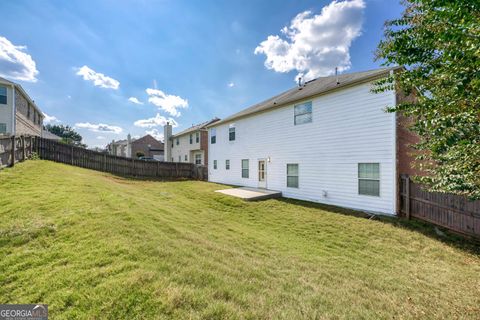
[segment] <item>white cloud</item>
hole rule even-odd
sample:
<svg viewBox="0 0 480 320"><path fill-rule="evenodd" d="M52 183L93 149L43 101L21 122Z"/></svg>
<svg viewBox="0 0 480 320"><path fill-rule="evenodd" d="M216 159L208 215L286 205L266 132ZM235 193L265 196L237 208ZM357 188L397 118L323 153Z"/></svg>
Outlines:
<svg viewBox="0 0 480 320"><path fill-rule="evenodd" d="M226 85L231 88L235 86L235 83L231 82Z"/></svg>
<svg viewBox="0 0 480 320"><path fill-rule="evenodd" d="M184 108L188 108L188 101L178 96L165 94L163 91L155 89L148 88L145 92L149 95L148 101L169 114L177 117L182 114L176 109Z"/></svg>
<svg viewBox="0 0 480 320"><path fill-rule="evenodd" d="M297 76L303 76L306 81L320 76L325 76L333 74L336 66L340 72L350 69L351 64L349 51L352 41L361 34L365 4L364 0L335 1L335 0L321 10L320 14L314 15L309 11L298 14L291 22L289 27L285 27L280 31L284 34L283 38L277 35L271 35L256 48L254 54L266 54L265 67L278 72L289 72L295 70L300 73Z"/></svg>
<svg viewBox="0 0 480 320"><path fill-rule="evenodd" d="M116 90L119 88L120 82L116 80L101 73L99 73L93 70L87 66L86 65L80 68L79 68L76 74L83 77L84 80L93 82L95 86L98 86L104 88L108 88Z"/></svg>
<svg viewBox="0 0 480 320"><path fill-rule="evenodd" d="M90 130L88 131L99 132L103 132L110 133L119 134L124 130L118 126L114 126L105 124L92 124L88 122L84 123L76 123L75 126L77 128L82 128Z"/></svg>
<svg viewBox="0 0 480 320"><path fill-rule="evenodd" d="M51 116L45 113L43 113L44 117L43 123L46 124L57 123L62 122L59 119L54 116Z"/></svg>
<svg viewBox="0 0 480 320"><path fill-rule="evenodd" d="M140 127L151 128L159 126L164 126L168 121L172 126L173 127L177 127L178 123L172 118L167 119L167 118L157 113L155 117L147 119L134 121L134 126Z"/></svg>
<svg viewBox="0 0 480 320"><path fill-rule="evenodd" d="M96 139L101 140L103 140L107 138L104 136L97 136Z"/></svg>
<svg viewBox="0 0 480 320"><path fill-rule="evenodd" d="M36 64L30 55L26 53L27 46L17 46L13 44L6 38L0 36L0 76L15 80L33 82L37 82L36 76L39 72L36 68Z"/></svg>
<svg viewBox="0 0 480 320"><path fill-rule="evenodd" d="M142 105L143 105L143 102L139 101L136 97L131 97L127 100L135 104Z"/></svg>
<svg viewBox="0 0 480 320"><path fill-rule="evenodd" d="M146 134L150 134L152 136L156 139L160 141L163 141L164 139L164 134L159 131L158 129L154 128L155 129L145 131Z"/></svg>

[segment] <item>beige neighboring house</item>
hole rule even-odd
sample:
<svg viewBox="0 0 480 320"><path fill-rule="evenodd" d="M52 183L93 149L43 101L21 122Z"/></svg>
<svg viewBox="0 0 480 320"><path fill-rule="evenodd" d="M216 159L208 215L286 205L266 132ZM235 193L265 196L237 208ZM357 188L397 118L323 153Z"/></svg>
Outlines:
<svg viewBox="0 0 480 320"><path fill-rule="evenodd" d="M118 141L112 140L112 142L111 143L107 145L106 149L109 154L121 157L126 157L131 158L131 147L132 139L130 133L125 140L116 140Z"/></svg>
<svg viewBox="0 0 480 320"><path fill-rule="evenodd" d="M14 135L18 136L22 135L35 136L42 136L42 132L44 115L34 102L20 85L0 77L0 135Z"/></svg>
<svg viewBox="0 0 480 320"><path fill-rule="evenodd" d="M184 162L193 163L199 165L208 165L208 132L206 127L220 120L218 117L203 123L195 125L172 136L172 127L169 123L164 127L165 147L165 161L170 162Z"/></svg>
<svg viewBox="0 0 480 320"><path fill-rule="evenodd" d="M123 157L134 158L144 157L148 158L152 158L158 161L164 161L164 144L156 139L150 135L146 135L138 139L132 138L130 133L125 140L112 141L111 143L107 145L106 149L109 154Z"/></svg>

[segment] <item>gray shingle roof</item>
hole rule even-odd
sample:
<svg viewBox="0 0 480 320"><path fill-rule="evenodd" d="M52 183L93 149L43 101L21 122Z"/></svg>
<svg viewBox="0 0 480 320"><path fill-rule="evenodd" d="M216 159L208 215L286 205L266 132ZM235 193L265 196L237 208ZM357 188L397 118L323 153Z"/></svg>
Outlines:
<svg viewBox="0 0 480 320"><path fill-rule="evenodd" d="M173 137L170 138L178 137L195 131L206 128L207 126L221 120L218 118L214 118L210 120L193 126L182 131L171 136Z"/></svg>
<svg viewBox="0 0 480 320"><path fill-rule="evenodd" d="M276 108L314 96L318 95L351 85L379 78L386 75L391 71L395 71L403 67L391 67L389 68L381 68L373 70L346 74L342 74L338 75L338 85L336 76L321 77L307 82L301 87L295 87L271 98L243 110L208 126L212 127L254 114Z"/></svg>

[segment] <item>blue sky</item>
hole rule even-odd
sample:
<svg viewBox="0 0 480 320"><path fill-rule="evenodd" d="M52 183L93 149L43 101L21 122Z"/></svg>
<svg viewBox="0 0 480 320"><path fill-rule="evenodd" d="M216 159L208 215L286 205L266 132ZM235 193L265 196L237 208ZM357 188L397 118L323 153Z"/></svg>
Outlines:
<svg viewBox="0 0 480 320"><path fill-rule="evenodd" d="M112 0L88 1L42 1L16 0L0 2L0 76L8 78L21 84L44 112L51 117L51 121L75 126L89 146L102 146L114 139L122 139L130 132L133 136L143 136L146 132L163 133L162 123L172 118L178 125L173 131L178 131L216 116L222 118L294 86L296 76L300 74L306 79L331 74L337 65L343 73L377 68L381 62L374 62L374 50L381 37L384 20L399 17L402 9L397 0L295 1L151 1L147 0L133 1ZM128 98L136 98L141 104L132 103Z"/></svg>

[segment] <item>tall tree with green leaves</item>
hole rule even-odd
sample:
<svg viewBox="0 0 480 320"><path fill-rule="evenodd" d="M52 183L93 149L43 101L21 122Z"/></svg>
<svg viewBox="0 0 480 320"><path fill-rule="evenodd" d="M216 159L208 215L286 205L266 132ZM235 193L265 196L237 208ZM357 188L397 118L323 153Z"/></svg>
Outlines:
<svg viewBox="0 0 480 320"><path fill-rule="evenodd" d="M48 125L44 128L50 132L62 138L61 142L71 145L86 148L86 145L82 143L82 136L78 133L71 127L68 125Z"/></svg>
<svg viewBox="0 0 480 320"><path fill-rule="evenodd" d="M419 135L421 141L414 146L418 151L415 163L426 175L415 178L433 191L451 193L467 196L472 199L480 199L480 0L404 0L405 10L400 18L386 22L384 37L377 49L376 58L384 61L384 65L398 65L405 66L405 70L379 82L375 91L389 90L396 86L407 94L414 93L416 97L416 102L405 102L390 108L389 111L400 112L413 119L413 124L410 129Z"/></svg>

